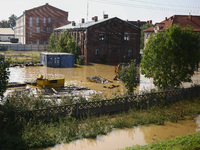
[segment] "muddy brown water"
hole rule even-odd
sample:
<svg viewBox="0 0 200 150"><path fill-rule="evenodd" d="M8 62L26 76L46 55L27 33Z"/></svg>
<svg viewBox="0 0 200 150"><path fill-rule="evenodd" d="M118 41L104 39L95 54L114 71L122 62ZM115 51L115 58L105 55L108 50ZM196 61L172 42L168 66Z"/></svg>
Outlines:
<svg viewBox="0 0 200 150"><path fill-rule="evenodd" d="M194 133L200 131L200 116L193 120L189 120L181 121L177 123L166 123L166 125L160 126L155 125L136 127L135 128L123 129L114 130L114 131L107 135L101 136L99 136L95 139L83 139L79 140L66 144L60 144L50 148L44 149L47 150L116 150L121 149L135 145L145 145L154 142L173 138L177 136L186 135L192 133Z"/></svg>
<svg viewBox="0 0 200 150"><path fill-rule="evenodd" d="M68 85L73 84L79 86L83 86L88 87L94 90L102 92L104 96L108 96L108 97L115 93L119 94L123 94L126 90L123 85L120 81L113 81L114 75L115 77L115 66L117 65L112 65L98 64L92 63L89 65L84 65L78 66L74 68L51 68L43 66L33 67L23 67L25 68L16 67L10 68L10 82L18 82L31 81L35 80L38 75L38 74L42 74L44 77L49 78L55 78L60 77L65 78L65 85ZM148 90L152 88L154 88L153 81L152 79L145 78L142 74L140 77L140 84L136 90L137 91ZM112 81L114 82L112 83L108 83L104 84L94 83L87 80L88 79L85 78L90 76L100 76ZM199 83L200 85L200 72L196 72L192 79L194 83ZM120 86L112 89L108 89L113 85L118 85ZM189 87L192 83L185 83L184 85L185 87Z"/></svg>
<svg viewBox="0 0 200 150"><path fill-rule="evenodd" d="M67 149L72 150L106 150L112 150L120 149L137 144L144 145L158 140L162 140L175 137L175 136L184 135L195 132L200 130L200 117L195 121L181 121L177 124L168 123L164 126L158 126L152 125L148 127L142 126L131 129L115 130L109 134L105 136L98 136L96 140L88 139L84 139L75 141L68 144L63 144L53 147L45 150L63 150ZM83 86L88 87L94 90L102 92L106 96L110 96L115 93L122 94L126 91L124 87L120 81L114 81L113 80L115 73L115 65L93 64L89 64L91 65L78 66L75 68L51 68L42 66L34 67L26 67L22 68L18 67L10 68L10 82L20 82L31 81L35 80L38 74L42 74L47 78L55 78L60 77L65 78L65 85L69 85L73 84L79 86ZM148 79L141 75L140 78L140 85L137 89L137 91L154 88L152 79ZM112 80L113 83L102 84L90 82L85 77L92 76L98 76L96 75ZM184 87L188 87L195 83L200 85L200 72L195 72L195 75L192 77L193 83L187 83L183 83ZM104 86L108 87L114 85L119 85L119 87L112 89L104 88Z"/></svg>

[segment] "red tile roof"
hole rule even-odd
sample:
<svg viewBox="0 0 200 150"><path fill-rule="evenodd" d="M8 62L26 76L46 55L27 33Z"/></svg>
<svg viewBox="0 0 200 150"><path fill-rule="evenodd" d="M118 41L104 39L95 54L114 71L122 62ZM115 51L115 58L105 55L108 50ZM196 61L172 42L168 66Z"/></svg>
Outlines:
<svg viewBox="0 0 200 150"><path fill-rule="evenodd" d="M159 26L159 31L165 31L165 29L169 26L173 25L174 24L181 24L179 25L183 28L187 26L188 25L189 25L194 28L194 31L200 31L200 16L184 15L176 15L172 16L159 23L157 23L153 26L143 31L146 32L153 32L155 26Z"/></svg>

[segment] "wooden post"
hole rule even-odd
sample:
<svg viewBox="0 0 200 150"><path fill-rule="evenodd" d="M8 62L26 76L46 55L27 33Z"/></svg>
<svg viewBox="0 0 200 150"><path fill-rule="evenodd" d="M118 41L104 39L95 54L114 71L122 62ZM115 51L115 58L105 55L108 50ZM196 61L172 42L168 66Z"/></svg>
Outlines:
<svg viewBox="0 0 200 150"><path fill-rule="evenodd" d="M125 97L125 109L123 110L127 111L127 107L128 97Z"/></svg>
<svg viewBox="0 0 200 150"><path fill-rule="evenodd" d="M105 114L105 100L102 100L102 107L101 105L102 109L102 113Z"/></svg>
<svg viewBox="0 0 200 150"><path fill-rule="evenodd" d="M79 108L77 107L79 107L79 103L76 103L76 118L78 118L79 112L78 113Z"/></svg>

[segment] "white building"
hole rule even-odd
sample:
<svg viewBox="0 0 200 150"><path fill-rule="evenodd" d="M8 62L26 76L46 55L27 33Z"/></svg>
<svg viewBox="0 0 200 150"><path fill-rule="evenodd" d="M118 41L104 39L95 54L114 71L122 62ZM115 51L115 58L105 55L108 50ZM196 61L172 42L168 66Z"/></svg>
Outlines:
<svg viewBox="0 0 200 150"><path fill-rule="evenodd" d="M10 42L10 38L11 39L15 37L14 30L11 28L0 28L0 41L3 42Z"/></svg>

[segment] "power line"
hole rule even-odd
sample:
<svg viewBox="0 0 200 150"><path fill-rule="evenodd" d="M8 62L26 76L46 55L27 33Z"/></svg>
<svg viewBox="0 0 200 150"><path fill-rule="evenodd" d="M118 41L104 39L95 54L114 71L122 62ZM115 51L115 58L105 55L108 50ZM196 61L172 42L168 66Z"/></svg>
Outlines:
<svg viewBox="0 0 200 150"><path fill-rule="evenodd" d="M128 1L133 1L147 4L159 5L163 6L164 4L164 6L177 7L183 8L194 9L200 9L200 7L198 6L191 6L177 5L168 4L164 3L166 4L161 3L149 2L150 1L136 0L130 0Z"/></svg>
<svg viewBox="0 0 200 150"><path fill-rule="evenodd" d="M188 12L193 13L199 13L200 10L198 9L191 9L187 8L189 9L177 8L171 8L165 7L153 6L134 4L121 2L117 2L106 0L90 0L88 1L102 3L107 4L120 6L131 7L146 9L156 10L163 11L179 12L190 13ZM159 4L161 4L160 2ZM163 3L162 5L164 5Z"/></svg>

